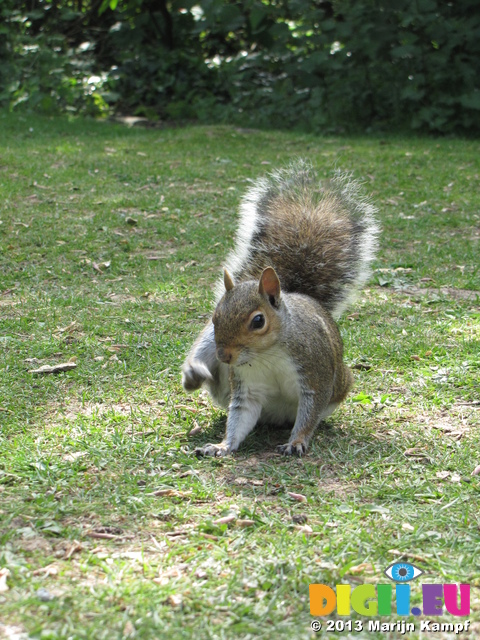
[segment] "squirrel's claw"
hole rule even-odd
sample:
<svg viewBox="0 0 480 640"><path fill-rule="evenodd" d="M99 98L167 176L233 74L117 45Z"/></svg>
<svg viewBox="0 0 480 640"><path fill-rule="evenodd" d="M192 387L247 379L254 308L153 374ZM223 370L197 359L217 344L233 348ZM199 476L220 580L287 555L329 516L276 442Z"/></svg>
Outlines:
<svg viewBox="0 0 480 640"><path fill-rule="evenodd" d="M296 455L300 457L306 453L306 445L301 442L296 442L294 443L289 443L282 445L277 446L277 452L283 455Z"/></svg>
<svg viewBox="0 0 480 640"><path fill-rule="evenodd" d="M208 444L202 447L197 447L194 452L197 457L211 456L214 457L222 457L227 455L232 452L230 447L224 443L219 443L218 445L214 444Z"/></svg>

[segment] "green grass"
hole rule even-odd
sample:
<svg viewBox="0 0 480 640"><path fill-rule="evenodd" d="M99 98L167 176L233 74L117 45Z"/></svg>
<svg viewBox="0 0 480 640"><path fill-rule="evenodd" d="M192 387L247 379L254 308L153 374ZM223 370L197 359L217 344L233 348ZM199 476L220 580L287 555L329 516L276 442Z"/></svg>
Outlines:
<svg viewBox="0 0 480 640"><path fill-rule="evenodd" d="M479 439L480 235L480 142L454 139L371 138L329 138L218 127L175 129L130 129L112 123L0 115L0 568L9 568L8 591L0 594L0 624L17 627L33 638L311 638L308 584L387 582L383 570L399 557L426 571L420 582L469 582L472 586L471 639L480 634L479 477L471 473L480 462ZM234 458L198 460L191 454L196 445L221 439L226 417L203 394L184 395L179 373L184 354L209 315L212 287L233 237L237 205L248 181L299 156L309 158L326 177L334 166L353 170L378 204L383 228L381 249L371 283L341 322L347 362L355 366L356 390L315 437L305 459L285 459L275 454L275 445L285 440L287 431L256 430ZM76 370L38 377L28 370L75 359ZM396 637L365 632L329 634L324 637ZM412 606L420 603L419 581L412 583ZM288 492L302 493L308 502L293 501ZM187 433L198 423L203 431L192 437ZM229 524L215 523L228 514L235 517Z"/></svg>

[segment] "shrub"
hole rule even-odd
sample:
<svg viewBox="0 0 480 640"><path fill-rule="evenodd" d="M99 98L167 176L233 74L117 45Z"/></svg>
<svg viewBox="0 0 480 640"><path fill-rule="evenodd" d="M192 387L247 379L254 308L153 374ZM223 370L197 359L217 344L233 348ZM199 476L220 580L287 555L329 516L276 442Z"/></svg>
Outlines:
<svg viewBox="0 0 480 640"><path fill-rule="evenodd" d="M68 110L97 114L113 109L157 118L236 122L253 126L297 127L320 132L329 129L413 128L420 131L478 133L480 129L480 83L477 71L480 48L480 7L476 0L444 2L440 0L343 0L339 2L296 0L286 3L268 3L264 1L184 0L71 0L48 5L42 0L17 3L5 0L2 10L4 22L0 28L0 53L5 62L0 72L0 101L18 109L21 105L44 110Z"/></svg>

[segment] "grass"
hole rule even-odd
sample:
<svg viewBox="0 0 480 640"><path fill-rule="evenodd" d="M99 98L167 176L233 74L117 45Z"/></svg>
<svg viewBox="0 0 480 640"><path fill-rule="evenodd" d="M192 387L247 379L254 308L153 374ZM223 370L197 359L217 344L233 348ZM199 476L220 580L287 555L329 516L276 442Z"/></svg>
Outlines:
<svg viewBox="0 0 480 640"><path fill-rule="evenodd" d="M173 129L129 129L118 124L0 114L0 567L9 569L8 590L0 594L0 637L13 627L29 638L311 638L308 584L352 584L388 582L382 571L398 558L425 570L424 582L464 582L472 585L471 631L461 637L477 637L480 632L479 477L471 472L479 465L480 207L480 142L469 140L389 137L328 138L220 127ZM341 322L347 362L355 367L356 389L317 435L303 460L276 456L275 447L288 433L265 428L254 431L234 458L197 460L191 453L196 445L221 439L226 417L202 394L184 395L178 374L184 355L209 314L212 288L235 229L235 211L247 181L298 156L308 157L326 177L334 166L353 170L379 206L383 229L381 249L372 282ZM77 368L57 375L35 376L30 369L72 360ZM398 635L364 631L357 633L326 633L327 637L394 638ZM421 602L420 584L413 582L412 606ZM294 501L288 492L304 494L307 502ZM197 424L203 429L192 437L188 432Z"/></svg>

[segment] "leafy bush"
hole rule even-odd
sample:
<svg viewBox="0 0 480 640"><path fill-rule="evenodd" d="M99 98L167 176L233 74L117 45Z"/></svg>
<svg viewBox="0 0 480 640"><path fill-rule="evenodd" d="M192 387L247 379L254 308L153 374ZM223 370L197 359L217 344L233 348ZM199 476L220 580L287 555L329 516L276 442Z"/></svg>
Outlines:
<svg viewBox="0 0 480 640"><path fill-rule="evenodd" d="M329 129L412 128L421 131L478 133L480 129L480 84L477 69L480 52L480 7L476 0L449 1L437 0L343 0L339 2L296 0L286 3L268 3L264 0L197 0L70 0L49 5L43 0L18 3L6 0L1 11L5 21L0 28L0 54L5 61L0 74L0 101L18 109L21 105L48 111L66 109L96 114L114 110L156 118L225 121L254 126L297 127L320 132Z"/></svg>
<svg viewBox="0 0 480 640"><path fill-rule="evenodd" d="M446 3L435 0L356 1L344 0L335 5L336 14L328 3L293 2L289 10L298 9L295 15L284 15L275 22L267 14L257 25L267 25L255 42L253 23L244 31L251 34L250 47L255 46L255 54L243 58L224 59L221 64L224 75L229 76L228 89L229 118L238 114L278 126L300 126L317 131L330 127L360 128L381 127L408 127L425 131L451 132L455 131L480 132L480 82L477 71L477 62L480 56L480 9L475 0L465 0L461 3Z"/></svg>
<svg viewBox="0 0 480 640"><path fill-rule="evenodd" d="M2 61L0 68L0 104L8 104L12 110L24 107L40 112L51 113L68 111L76 113L80 112L92 115L102 115L109 110L103 95L106 73L96 74L95 42L78 37L76 41L71 34L72 25L81 23L84 15L68 7L58 8L54 17L49 14L53 6L45 3L45 9L35 8L29 11L15 8L17 3L5 0L0 9L2 21L0 29L0 53ZM83 31L79 31L78 36L87 36Z"/></svg>

